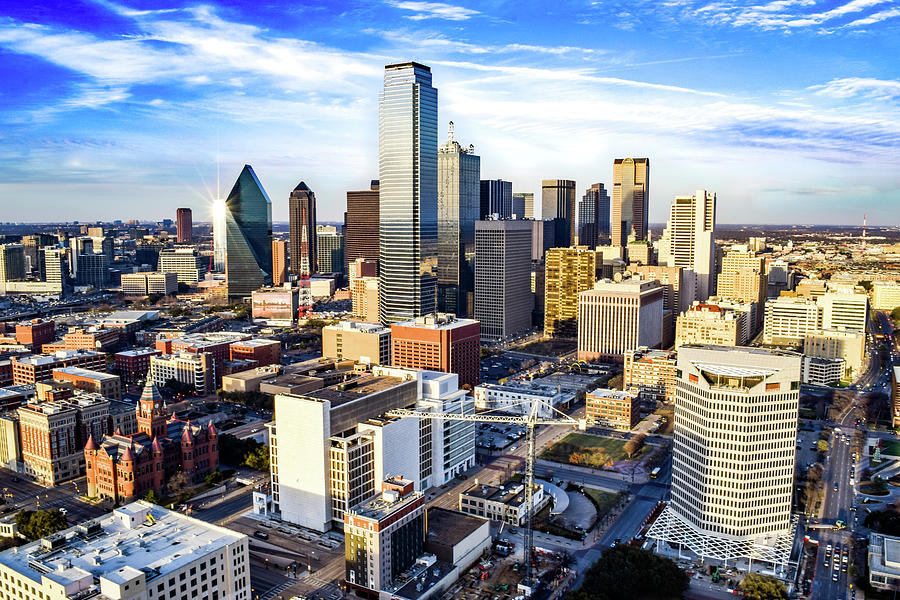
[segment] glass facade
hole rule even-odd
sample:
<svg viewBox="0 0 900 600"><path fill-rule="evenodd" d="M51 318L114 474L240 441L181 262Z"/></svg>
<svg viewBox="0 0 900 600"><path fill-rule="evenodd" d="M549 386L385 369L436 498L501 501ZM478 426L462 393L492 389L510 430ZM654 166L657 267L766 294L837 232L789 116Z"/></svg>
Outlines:
<svg viewBox="0 0 900 600"><path fill-rule="evenodd" d="M475 223L479 217L479 195L480 157L474 154L474 147L464 148L451 137L440 149L438 157L438 310L468 317L473 313L474 291Z"/></svg>
<svg viewBox="0 0 900 600"><path fill-rule="evenodd" d="M245 165L234 186L225 201L224 213L225 229L225 269L229 297L247 295L266 284L271 283L272 265L272 227L271 202L250 165Z"/></svg>
<svg viewBox="0 0 900 600"><path fill-rule="evenodd" d="M594 247L608 243L610 232L610 198L603 184L599 183L592 185L586 192L578 206L578 245Z"/></svg>
<svg viewBox="0 0 900 600"><path fill-rule="evenodd" d="M437 229L437 90L431 86L432 78L430 68L411 62L385 66L384 89L380 98L379 133L379 161L380 183L379 215L380 221L380 274L379 307L380 320L386 324L406 320L436 311Z"/></svg>

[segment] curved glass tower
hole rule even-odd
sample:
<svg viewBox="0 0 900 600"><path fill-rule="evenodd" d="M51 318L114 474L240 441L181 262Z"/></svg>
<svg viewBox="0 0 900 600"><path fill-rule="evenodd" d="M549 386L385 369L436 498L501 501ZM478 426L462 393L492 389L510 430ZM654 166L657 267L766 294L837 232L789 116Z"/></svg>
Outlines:
<svg viewBox="0 0 900 600"><path fill-rule="evenodd" d="M271 202L251 166L246 164L225 201L224 219L225 239L225 270L229 297L247 295L265 285L271 283L272 265L272 227Z"/></svg>
<svg viewBox="0 0 900 600"><path fill-rule="evenodd" d="M380 269L379 318L385 324L406 320L436 311L437 233L437 90L431 86L432 79L429 67L413 62L385 66L384 89L380 98L379 141L380 203Z"/></svg>

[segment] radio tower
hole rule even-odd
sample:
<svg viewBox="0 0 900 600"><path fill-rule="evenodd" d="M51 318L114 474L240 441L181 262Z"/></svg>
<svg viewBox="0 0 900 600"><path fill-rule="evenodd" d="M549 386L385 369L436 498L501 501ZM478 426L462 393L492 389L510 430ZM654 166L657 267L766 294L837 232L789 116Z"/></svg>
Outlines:
<svg viewBox="0 0 900 600"><path fill-rule="evenodd" d="M305 217L302 221L301 232L300 267L298 286L298 302L299 306L298 315L298 319L308 319L312 314L312 299L309 279L310 279L311 270L309 257L310 253L309 242L309 233Z"/></svg>

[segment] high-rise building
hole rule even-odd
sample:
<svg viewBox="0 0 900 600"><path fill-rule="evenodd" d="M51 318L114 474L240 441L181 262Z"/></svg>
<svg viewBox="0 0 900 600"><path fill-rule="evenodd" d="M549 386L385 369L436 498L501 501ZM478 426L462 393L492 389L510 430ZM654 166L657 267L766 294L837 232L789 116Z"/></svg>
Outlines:
<svg viewBox="0 0 900 600"><path fill-rule="evenodd" d="M475 297L474 316L481 324L481 341L494 342L514 336L530 329L533 304L531 290L531 222L516 220L497 220L493 221L478 221L475 225Z"/></svg>
<svg viewBox="0 0 900 600"><path fill-rule="evenodd" d="M347 206L344 231L345 241L345 258L348 264L352 263L358 259L363 259L377 262L379 258L379 180L372 180L369 190L347 191Z"/></svg>
<svg viewBox="0 0 900 600"><path fill-rule="evenodd" d="M491 215L495 215L499 218L504 219L510 219L513 213L512 183L501 179L494 180L480 180L480 201L479 220L483 220L488 219Z"/></svg>
<svg viewBox="0 0 900 600"><path fill-rule="evenodd" d="M0 246L0 282L17 281L22 281L25 277L25 246L21 244L4 244Z"/></svg>
<svg viewBox="0 0 900 600"><path fill-rule="evenodd" d="M472 319L458 319L453 314L434 313L403 322L395 323L391 326L391 364L396 367L431 370L458 374L460 385L473 386L479 384L480 372L480 323Z"/></svg>
<svg viewBox="0 0 900 600"><path fill-rule="evenodd" d="M438 151L438 253L437 272L438 295L437 302L439 311L454 313L460 316L470 316L473 310L475 246L475 223L479 217L479 199L480 157L475 154L473 146L463 147L454 138L453 125L451 121L448 140Z"/></svg>
<svg viewBox="0 0 900 600"><path fill-rule="evenodd" d="M671 501L646 536L672 545L682 544L698 555L719 560L754 558L784 566L789 559L793 543L791 502L795 479L795 459L801 367L801 356L797 354L739 347L708 347L684 346L678 352L678 376L675 407Z"/></svg>
<svg viewBox="0 0 900 600"><path fill-rule="evenodd" d="M610 235L610 199L603 183L595 183L588 189L578 204L578 245L586 246L592 248L607 243Z"/></svg>
<svg viewBox="0 0 900 600"><path fill-rule="evenodd" d="M216 368L211 354L206 352L198 353L179 351L172 354L164 354L150 357L150 365L148 373L148 380L161 387L166 385L170 380L175 380L193 388L198 395L204 396L215 392L216 386Z"/></svg>
<svg viewBox="0 0 900 600"><path fill-rule="evenodd" d="M578 359L587 361L615 359L639 347L659 348L662 342L663 316L663 289L657 281L645 281L637 279L629 279L621 281L599 281L589 290L578 294Z"/></svg>
<svg viewBox="0 0 900 600"><path fill-rule="evenodd" d="M691 300L705 300L715 293L716 256L715 229L716 195L705 190L698 190L694 196L676 197L671 206L669 221L660 241L659 262L671 266L677 266L693 271L696 277L696 285Z"/></svg>
<svg viewBox="0 0 900 600"><path fill-rule="evenodd" d="M317 259L316 210L316 200L314 192L310 190L305 183L301 181L290 194L289 203L290 249L290 272L295 274L308 276L318 271Z"/></svg>
<svg viewBox="0 0 900 600"><path fill-rule="evenodd" d="M379 279L377 275L377 260L370 260L358 259L350 263L350 286L353 318L366 322L372 323L379 322Z"/></svg>
<svg viewBox="0 0 900 600"><path fill-rule="evenodd" d="M720 271L716 279L716 295L722 298L728 298L740 301L753 302L760 308L757 312L757 319L754 325L754 329L759 328L762 324L763 311L761 310L766 300L768 287L768 280L765 269L764 258L756 256L756 253L745 246L735 246L724 254Z"/></svg>
<svg viewBox="0 0 900 600"><path fill-rule="evenodd" d="M614 159L613 172L613 192L611 210L610 236L612 246L627 246L629 239L646 240L648 235L649 193L650 182L648 158Z"/></svg>
<svg viewBox="0 0 900 600"><path fill-rule="evenodd" d="M201 275L201 271L205 271L204 258L200 256L195 248L177 248L163 250L159 253L158 266L159 273L176 273L178 283L183 283L189 285L195 285L200 281Z"/></svg>
<svg viewBox="0 0 900 600"><path fill-rule="evenodd" d="M173 294L178 291L178 285L177 274L173 273L155 272L141 272L137 273L123 273L120 278L122 293L125 295L137 295L141 296L152 295L159 295L164 296Z"/></svg>
<svg viewBox="0 0 900 600"><path fill-rule="evenodd" d="M176 212L176 237L177 243L190 243L192 240L192 210L189 208L178 208Z"/></svg>
<svg viewBox="0 0 900 600"><path fill-rule="evenodd" d="M806 335L820 328L820 307L811 299L783 295L776 298L772 298L766 301L764 309L764 324L763 343L772 345L799 346L803 344Z"/></svg>
<svg viewBox="0 0 900 600"><path fill-rule="evenodd" d="M514 210L518 210L521 205L522 214L517 213L517 218L531 219L535 219L534 208L534 192L513 192L513 198Z"/></svg>
<svg viewBox="0 0 900 600"><path fill-rule="evenodd" d="M725 309L713 303L695 301L692 307L677 317L675 344L676 349L687 344L704 345L735 346L745 344L747 340L749 313Z"/></svg>
<svg viewBox="0 0 900 600"><path fill-rule="evenodd" d="M272 282L274 286L282 285L287 279L288 249L288 242L283 240L272 240L273 281Z"/></svg>
<svg viewBox="0 0 900 600"><path fill-rule="evenodd" d="M414 62L386 65L379 112L379 163L380 181L379 218L380 320L386 324L411 319L434 312L436 305L437 231L437 89L433 87L430 68Z"/></svg>
<svg viewBox="0 0 900 600"><path fill-rule="evenodd" d="M545 287L544 298L544 335L550 337L568 337L573 338L577 336L578 297L581 292L592 289L597 277L598 254L593 250L580 246L572 248L551 248L546 253L544 276Z"/></svg>
<svg viewBox="0 0 900 600"><path fill-rule="evenodd" d="M319 272L326 273L344 273L344 236L333 226L327 226L319 225L316 230L317 266Z"/></svg>
<svg viewBox="0 0 900 600"><path fill-rule="evenodd" d="M225 268L227 284L227 292L230 297L250 295L251 292L271 282L272 266L271 244L272 234L272 225L271 202L254 171L250 165L245 165L224 203L224 230Z"/></svg>
<svg viewBox="0 0 900 600"><path fill-rule="evenodd" d="M576 182L571 180L542 180L541 219L545 220L554 219L555 247L567 247L574 244L577 236L576 223Z"/></svg>
<svg viewBox="0 0 900 600"><path fill-rule="evenodd" d="M826 329L845 329L866 332L869 315L869 296L864 293L854 293L828 292L817 298L816 302L820 308L822 327Z"/></svg>

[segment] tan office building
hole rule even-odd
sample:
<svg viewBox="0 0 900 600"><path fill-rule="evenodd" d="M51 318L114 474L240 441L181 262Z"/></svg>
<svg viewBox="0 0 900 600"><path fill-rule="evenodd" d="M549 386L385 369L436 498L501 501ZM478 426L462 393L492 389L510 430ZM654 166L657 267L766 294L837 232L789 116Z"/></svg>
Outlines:
<svg viewBox="0 0 900 600"><path fill-rule="evenodd" d="M636 278L619 282L605 281L597 282L592 289L579 294L577 351L578 359L587 361L616 359L625 353L640 347L658 348L662 343L663 313L663 290L657 281L643 281Z"/></svg>
<svg viewBox="0 0 900 600"><path fill-rule="evenodd" d="M820 329L806 334L803 349L805 355L820 358L834 359L839 358L844 360L845 367L850 371L845 375L858 375L863 367L865 358L866 342L865 333L852 330L828 329Z"/></svg>
<svg viewBox="0 0 900 600"><path fill-rule="evenodd" d="M343 321L336 324L325 326L322 331L323 357L340 360L351 360L365 364L386 365L390 364L391 349L390 336L390 329L379 324L349 321Z"/></svg>
<svg viewBox="0 0 900 600"><path fill-rule="evenodd" d="M685 312L677 318L675 345L676 349L685 344L733 346L741 345L747 342L747 321L750 317L749 313L730 310L721 307L714 304L695 302L691 309Z"/></svg>
<svg viewBox="0 0 900 600"><path fill-rule="evenodd" d="M627 246L631 235L636 240L646 240L648 228L649 174L649 158L626 158L614 160L613 171L613 187L610 230L612 246Z"/></svg>

